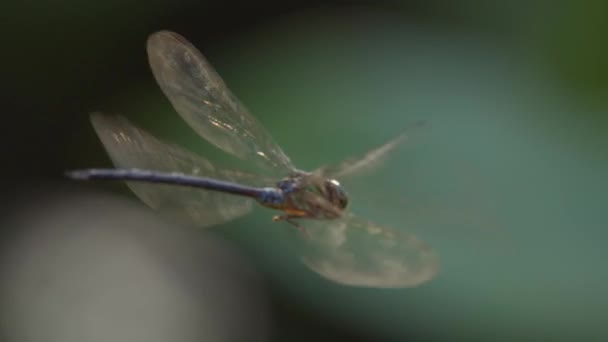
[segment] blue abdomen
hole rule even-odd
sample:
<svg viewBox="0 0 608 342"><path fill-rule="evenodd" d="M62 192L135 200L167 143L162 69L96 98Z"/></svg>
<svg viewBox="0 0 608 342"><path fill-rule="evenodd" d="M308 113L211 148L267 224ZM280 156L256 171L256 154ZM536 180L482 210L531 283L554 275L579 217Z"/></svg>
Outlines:
<svg viewBox="0 0 608 342"><path fill-rule="evenodd" d="M265 205L272 207L279 207L283 205L285 201L285 195L281 189L268 187L269 188L264 188L259 197L259 202Z"/></svg>

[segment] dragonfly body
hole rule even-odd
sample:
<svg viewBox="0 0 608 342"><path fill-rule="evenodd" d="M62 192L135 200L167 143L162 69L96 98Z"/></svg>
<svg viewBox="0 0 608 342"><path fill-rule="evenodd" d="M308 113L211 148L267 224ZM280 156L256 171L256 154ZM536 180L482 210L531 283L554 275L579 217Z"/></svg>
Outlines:
<svg viewBox="0 0 608 342"><path fill-rule="evenodd" d="M175 173L167 173L136 169L87 169L68 172L68 176L73 179L86 180L117 180L143 182L193 187L197 188L253 198L262 205L269 208L284 211L285 216L275 216L275 221L285 220L291 223L293 219L303 218L320 219L336 219L346 207L348 201L346 195L337 180L327 179L321 182L307 182L308 177L314 177L312 174L297 170L277 183L275 187L268 187L258 188L222 180ZM324 206L323 203L329 203L331 206Z"/></svg>
<svg viewBox="0 0 608 342"><path fill-rule="evenodd" d="M337 165L307 172L297 169L260 123L247 110L230 91L219 76L199 51L184 38L174 32L162 31L149 36L147 49L150 65L157 82L178 113L199 135L218 148L257 167L255 174L221 168L199 155L178 146L161 141L123 118L96 114L90 116L93 126L117 169L90 169L67 172L68 177L81 180L123 180L144 203L155 209L187 217L202 227L218 225L248 213L254 200L265 207L281 211L283 215L273 217L275 221L286 221L301 227L293 221L297 219L307 220L305 225L306 237L298 240L303 244L299 254L303 263L321 276L341 284L378 287L411 287L429 280L438 272L438 257L430 247L412 235L387 228L357 217L347 210L348 197L337 179L353 177L378 164L405 139L404 133L357 158L348 159Z"/></svg>

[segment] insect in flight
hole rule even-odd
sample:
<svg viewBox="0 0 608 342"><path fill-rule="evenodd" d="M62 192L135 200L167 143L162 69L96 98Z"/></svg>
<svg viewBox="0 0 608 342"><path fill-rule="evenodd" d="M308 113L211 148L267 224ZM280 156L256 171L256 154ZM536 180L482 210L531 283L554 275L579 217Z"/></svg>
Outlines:
<svg viewBox="0 0 608 342"><path fill-rule="evenodd" d="M187 217L201 226L213 226L236 218L250 212L253 203L281 211L281 215L274 216L274 221L286 221L298 227L302 247L299 251L303 264L324 277L340 284L383 288L416 286L434 277L438 270L439 258L432 248L411 234L387 228L358 217L347 210L348 198L338 179L352 177L378 163L407 137L403 134L357 158L348 159L334 166L325 166L311 172L298 170L264 128L236 98L200 52L184 38L173 32L161 31L151 35L146 45L151 68L158 84L182 118L202 137L220 149L256 166L256 174L233 171L217 167L204 158L178 146L165 143L122 118L96 114L91 115L92 125L117 169L86 169L66 172L70 178L82 180L123 180L142 201L152 208Z"/></svg>

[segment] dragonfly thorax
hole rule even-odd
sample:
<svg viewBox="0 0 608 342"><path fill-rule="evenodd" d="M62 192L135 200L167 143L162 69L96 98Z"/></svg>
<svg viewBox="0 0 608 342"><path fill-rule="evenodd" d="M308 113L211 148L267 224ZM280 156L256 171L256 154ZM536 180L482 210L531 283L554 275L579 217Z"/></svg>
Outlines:
<svg viewBox="0 0 608 342"><path fill-rule="evenodd" d="M265 188L263 194L259 200L262 205L275 209L283 210L291 217L301 217L321 219L334 219L340 217L348 202L347 195L337 180L318 178L308 173L301 172L290 175L277 183L275 188Z"/></svg>

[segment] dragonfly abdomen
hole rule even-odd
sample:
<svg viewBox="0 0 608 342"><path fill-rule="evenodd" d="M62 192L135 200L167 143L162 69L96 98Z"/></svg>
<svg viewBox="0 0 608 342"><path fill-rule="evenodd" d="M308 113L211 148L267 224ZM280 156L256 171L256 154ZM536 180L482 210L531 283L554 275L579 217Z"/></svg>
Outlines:
<svg viewBox="0 0 608 342"><path fill-rule="evenodd" d="M204 189L208 190L261 199L265 198L270 201L278 201L277 195L283 196L279 189L269 188L262 188L252 187L233 182L210 178L178 173L170 173L147 170L135 169L86 169L84 170L67 171L66 175L71 178L81 180L117 180L166 184ZM279 194L273 194L266 189L275 190Z"/></svg>
<svg viewBox="0 0 608 342"><path fill-rule="evenodd" d="M273 208L279 209L283 207L285 203L285 197L282 190L277 188L268 187L261 189L258 199L260 203L266 206Z"/></svg>

